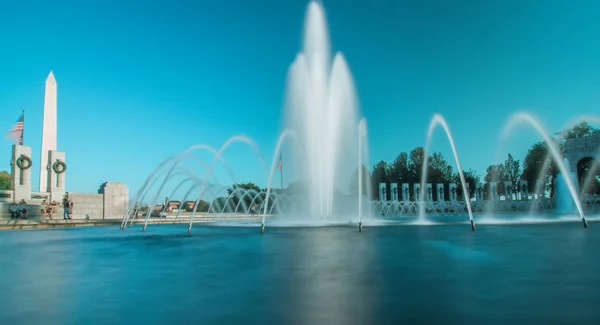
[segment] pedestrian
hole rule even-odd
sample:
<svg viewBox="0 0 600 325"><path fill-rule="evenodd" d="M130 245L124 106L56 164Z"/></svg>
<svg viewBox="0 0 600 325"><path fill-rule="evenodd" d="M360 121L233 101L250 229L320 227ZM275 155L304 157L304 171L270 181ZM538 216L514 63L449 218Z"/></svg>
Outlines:
<svg viewBox="0 0 600 325"><path fill-rule="evenodd" d="M71 218L69 215L70 202L68 194L65 194L65 196L63 200L63 218L64 220L71 219Z"/></svg>

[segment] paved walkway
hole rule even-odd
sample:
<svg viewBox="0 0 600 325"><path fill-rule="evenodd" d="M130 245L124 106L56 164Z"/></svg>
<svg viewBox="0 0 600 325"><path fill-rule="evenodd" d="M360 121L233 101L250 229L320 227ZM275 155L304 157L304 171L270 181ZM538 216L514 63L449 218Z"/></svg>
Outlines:
<svg viewBox="0 0 600 325"><path fill-rule="evenodd" d="M120 225L123 219L78 219L66 220L62 219L34 218L30 218L26 220L14 220L3 218L0 221L0 230L33 229L60 228L68 227L91 226L103 226ZM195 216L194 223L209 222L244 221L252 221L259 222L262 217L245 215L216 215L207 215ZM149 224L176 224L189 222L189 216L181 216L176 219L175 216L169 216L166 218L150 218L148 221ZM133 219L133 224L144 224L144 218Z"/></svg>

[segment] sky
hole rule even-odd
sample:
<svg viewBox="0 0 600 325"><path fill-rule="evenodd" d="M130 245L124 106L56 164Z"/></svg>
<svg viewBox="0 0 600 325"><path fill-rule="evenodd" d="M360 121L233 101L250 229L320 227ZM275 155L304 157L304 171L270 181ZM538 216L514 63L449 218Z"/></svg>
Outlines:
<svg viewBox="0 0 600 325"><path fill-rule="evenodd" d="M0 129L8 130L25 108L25 144L33 148L32 190L37 191L45 79L52 70L58 83L58 150L66 151L68 192L96 192L104 181L125 182L133 195L159 163L195 144L204 143L218 148L232 135L243 134L255 140L269 165L281 130L287 69L301 48L306 0L84 1L5 1L0 4ZM505 161L508 151L521 160L531 145L542 138L529 127L517 127L507 140L499 136L511 114L524 110L536 115L551 133L557 132L570 119L581 114L597 114L600 101L600 47L599 1L583 1L374 0L368 1L322 0L328 19L332 49L344 53L355 80L362 115L367 119L370 165L382 160L392 161L398 153L424 144L429 121L434 113L443 114L452 129L463 168L483 173L488 165ZM236 143L223 155L238 182L254 182L265 188L268 174L252 149ZM442 131L435 132L430 149L442 152L449 162L453 154ZM11 142L2 139L0 150L0 170L10 170ZM230 179L223 167L214 170L223 184ZM202 159L209 163L213 156L206 154Z"/></svg>

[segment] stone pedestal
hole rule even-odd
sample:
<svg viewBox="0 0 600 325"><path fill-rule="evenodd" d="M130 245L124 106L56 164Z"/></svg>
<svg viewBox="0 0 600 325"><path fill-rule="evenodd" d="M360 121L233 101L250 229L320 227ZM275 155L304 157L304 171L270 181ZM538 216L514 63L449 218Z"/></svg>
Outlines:
<svg viewBox="0 0 600 325"><path fill-rule="evenodd" d="M65 188L66 172L66 153L52 150L48 154L48 165L46 166L48 183L45 191L50 194L50 201L61 202L66 192Z"/></svg>
<svg viewBox="0 0 600 325"><path fill-rule="evenodd" d="M399 199L399 194L398 183L391 183L390 186L391 201L397 202Z"/></svg>
<svg viewBox="0 0 600 325"><path fill-rule="evenodd" d="M409 184L407 183L402 183L401 186L401 191L402 201L407 202L411 201L410 200L410 191Z"/></svg>
<svg viewBox="0 0 600 325"><path fill-rule="evenodd" d="M452 202L456 202L457 200L457 184L453 183L450 183L449 186L449 191L450 201Z"/></svg>
<svg viewBox="0 0 600 325"><path fill-rule="evenodd" d="M14 202L18 202L21 200L29 201L31 198L31 169L32 165L31 154L31 147L19 145L13 145L12 149L11 170L11 188L14 192L13 197ZM24 168L20 168L18 165L19 160L22 163Z"/></svg>
<svg viewBox="0 0 600 325"><path fill-rule="evenodd" d="M419 202L421 198L420 195L420 183L413 183L413 194L414 200L415 202Z"/></svg>
<svg viewBox="0 0 600 325"><path fill-rule="evenodd" d="M519 189L520 199L523 200L528 200L529 198L529 193L528 182L525 180L521 180L520 183Z"/></svg>
<svg viewBox="0 0 600 325"><path fill-rule="evenodd" d="M128 209L129 199L129 194L127 186L123 183L113 182L107 182L101 185L100 191L103 196L103 218L122 218L126 213Z"/></svg>
<svg viewBox="0 0 600 325"><path fill-rule="evenodd" d="M426 183L425 186L426 186L425 191L425 201L429 202L433 202L433 187L431 183Z"/></svg>
<svg viewBox="0 0 600 325"><path fill-rule="evenodd" d="M511 181L506 181L505 183L504 181L504 185L505 191L504 189L505 195L505 200L512 200L514 191L513 184Z"/></svg>
<svg viewBox="0 0 600 325"><path fill-rule="evenodd" d="M379 188L378 193L379 201L384 202L388 201L387 200L387 192L386 183L379 183Z"/></svg>
<svg viewBox="0 0 600 325"><path fill-rule="evenodd" d="M442 183L438 183L440 184L436 184L436 188L437 200L439 202L444 202L445 200L444 184Z"/></svg>
<svg viewBox="0 0 600 325"><path fill-rule="evenodd" d="M476 201L484 201L484 184L482 183L477 183L476 186L475 194L476 198Z"/></svg>

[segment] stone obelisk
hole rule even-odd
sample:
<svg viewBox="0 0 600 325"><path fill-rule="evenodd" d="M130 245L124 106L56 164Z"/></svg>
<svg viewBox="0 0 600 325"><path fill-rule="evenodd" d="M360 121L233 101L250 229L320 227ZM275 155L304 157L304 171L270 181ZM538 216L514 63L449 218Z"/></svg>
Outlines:
<svg viewBox="0 0 600 325"><path fill-rule="evenodd" d="M51 71L46 81L45 88L44 109L43 114L42 137L40 164L40 183L39 192L49 192L48 173L48 165L49 151L57 149L57 84L54 75Z"/></svg>

